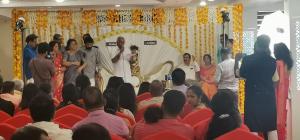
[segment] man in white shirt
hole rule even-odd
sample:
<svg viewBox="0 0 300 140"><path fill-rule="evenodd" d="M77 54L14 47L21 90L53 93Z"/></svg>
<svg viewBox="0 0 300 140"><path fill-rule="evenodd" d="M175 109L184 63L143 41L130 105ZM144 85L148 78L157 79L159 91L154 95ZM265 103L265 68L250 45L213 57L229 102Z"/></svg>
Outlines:
<svg viewBox="0 0 300 140"><path fill-rule="evenodd" d="M113 68L114 68L113 72L115 76L121 77L123 78L125 82L129 82L132 76L130 66L130 61L132 57L132 55L129 49L124 47L125 41L124 37L120 36L117 39L117 45L118 49L114 52L113 57L111 60L113 64Z"/></svg>
<svg viewBox="0 0 300 140"><path fill-rule="evenodd" d="M152 96L152 98L142 101L138 104L138 110L139 110L145 107L156 104L159 105L161 105L163 101L163 96L164 88L162 82L158 80L154 80L154 82L153 80L150 86L150 92Z"/></svg>
<svg viewBox="0 0 300 140"><path fill-rule="evenodd" d="M199 81L200 80L199 76L200 68L198 64L194 61L192 61L192 58L190 54L189 53L185 53L183 56L183 61L185 62L177 67L181 69L185 72L186 76L186 80L191 80L195 81L195 80Z"/></svg>
<svg viewBox="0 0 300 140"><path fill-rule="evenodd" d="M30 124L29 125L29 126L33 126L44 130L48 133L49 137L53 140L72 140L72 131L67 129L63 129L59 128L59 125L52 122L52 120L54 116L55 110L55 106L52 99L48 96L45 94L41 94L33 98L29 106L30 113L34 123Z"/></svg>
<svg viewBox="0 0 300 140"><path fill-rule="evenodd" d="M221 54L222 62L218 64L215 80L218 85L218 89L227 89L232 91L233 92L237 93L239 85L239 81L238 78L235 77L234 68L235 64L235 60L231 58L231 54L230 49L224 48L221 49Z"/></svg>

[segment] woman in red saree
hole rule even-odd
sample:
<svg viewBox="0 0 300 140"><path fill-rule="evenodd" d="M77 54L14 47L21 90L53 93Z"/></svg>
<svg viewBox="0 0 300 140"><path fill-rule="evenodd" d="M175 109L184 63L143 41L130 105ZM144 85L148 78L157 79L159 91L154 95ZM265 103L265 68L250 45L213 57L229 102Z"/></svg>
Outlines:
<svg viewBox="0 0 300 140"><path fill-rule="evenodd" d="M59 101L60 103L62 100L62 91L63 85L64 69L65 69L62 65L62 63L63 59L62 54L59 49L59 43L55 41L51 41L49 44L51 50L54 66L55 64L55 75L53 77L53 98Z"/></svg>
<svg viewBox="0 0 300 140"><path fill-rule="evenodd" d="M287 113L289 109L289 107L287 107L288 96L290 79L290 72L293 65L293 61L291 57L290 52L286 45L283 43L278 43L280 44L275 44L274 49L274 54L276 58L277 68L278 73L279 77L279 83L277 84L276 91L276 95L277 115L277 124L278 140L286 140L287 133L286 129L287 123Z"/></svg>
<svg viewBox="0 0 300 140"><path fill-rule="evenodd" d="M203 91L210 100L211 100L214 95L215 95L217 91L217 87L214 81L216 70L216 66L211 63L211 56L209 54L205 54L203 57L204 65L201 66L200 71L201 87Z"/></svg>

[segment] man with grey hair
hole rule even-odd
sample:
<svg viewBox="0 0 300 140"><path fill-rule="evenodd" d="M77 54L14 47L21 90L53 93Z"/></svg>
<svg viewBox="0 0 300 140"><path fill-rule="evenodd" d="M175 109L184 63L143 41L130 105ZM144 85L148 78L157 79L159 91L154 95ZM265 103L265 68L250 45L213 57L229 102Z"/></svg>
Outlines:
<svg viewBox="0 0 300 140"><path fill-rule="evenodd" d="M158 104L156 105L161 105L161 104L163 101L163 95L162 97L164 90L164 88L162 82L158 80L154 80L150 85L150 92L152 96L152 98L147 100L141 101L138 105L138 110L151 105Z"/></svg>
<svg viewBox="0 0 300 140"><path fill-rule="evenodd" d="M113 74L116 76L121 77L123 78L125 82L129 82L131 78L132 74L131 75L130 62L131 58L132 60L132 55L129 49L125 47L124 48L125 41L124 37L120 36L117 39L117 47L118 47L115 51L111 56L113 56L113 58L111 60L113 64L113 69L114 67Z"/></svg>

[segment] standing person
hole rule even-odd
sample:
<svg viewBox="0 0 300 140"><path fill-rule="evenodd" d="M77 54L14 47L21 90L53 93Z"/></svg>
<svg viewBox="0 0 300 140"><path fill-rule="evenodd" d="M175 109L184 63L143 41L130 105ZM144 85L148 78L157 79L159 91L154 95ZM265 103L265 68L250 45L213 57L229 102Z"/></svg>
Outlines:
<svg viewBox="0 0 300 140"><path fill-rule="evenodd" d="M49 44L51 52L53 56L52 56L54 64L55 70L55 75L53 77L53 85L54 93L53 97L59 101L62 101L62 94L61 96L63 86L63 82L65 67L62 66L63 60L63 56L59 49L59 42L55 41L51 41Z"/></svg>
<svg viewBox="0 0 300 140"><path fill-rule="evenodd" d="M130 67L132 75L133 76L141 77L140 72L139 60L138 53L138 49L139 49L136 45L132 45L131 47L130 45L130 50L132 55L132 59L130 61Z"/></svg>
<svg viewBox="0 0 300 140"><path fill-rule="evenodd" d="M86 66L83 70L83 74L84 74L89 77L90 80L91 86L95 86L95 79L96 75L100 75L100 58L100 54L97 48L93 47L94 41L90 36L86 36L88 37L84 37L84 48L81 49L82 53L83 51L83 56L85 60L86 64Z"/></svg>
<svg viewBox="0 0 300 140"><path fill-rule="evenodd" d="M124 37L120 36L117 39L117 45L118 49L114 52L113 57L111 60L113 64L114 72L113 72L115 76L121 77L123 78L125 82L129 82L131 78L132 74L131 75L130 63L131 57L132 55L129 49L124 47L125 41Z"/></svg>
<svg viewBox="0 0 300 140"><path fill-rule="evenodd" d="M54 34L53 38L53 42L54 41L58 42L58 45L61 52L64 52L65 50L64 45L63 38L61 34Z"/></svg>
<svg viewBox="0 0 300 140"><path fill-rule="evenodd" d="M37 38L39 37L34 34L31 34L26 37L26 43L27 43L24 49L23 54L23 71L26 77L26 80L28 80L23 82L30 83L34 83L33 81L32 74L29 67L29 63L31 60L32 59L36 57L37 55L36 51L37 43Z"/></svg>
<svg viewBox="0 0 300 140"><path fill-rule="evenodd" d="M221 50L222 62L218 64L215 80L218 85L218 89L228 89L237 94L238 88L239 87L238 80L235 76L234 70L235 60L231 58L231 54L230 49L226 48L222 48Z"/></svg>
<svg viewBox="0 0 300 140"><path fill-rule="evenodd" d="M268 137L269 140L274 140L278 139L276 128L277 130L276 122L277 118L276 109L276 102L274 85L273 81L278 81L278 74L276 74L276 63L275 59L270 56L270 52L269 47L270 39L267 35L262 35L258 37L254 46L254 54L244 57L242 63L239 73L241 77L246 79L245 109L245 124L249 127L252 132L261 132L265 133L265 137Z"/></svg>
<svg viewBox="0 0 300 140"><path fill-rule="evenodd" d="M215 95L217 91L217 87L214 81L216 70L216 66L210 61L212 60L210 55L209 54L205 54L203 57L204 65L201 66L200 70L201 88L208 98L211 100L214 95Z"/></svg>
<svg viewBox="0 0 300 140"><path fill-rule="evenodd" d="M31 70L34 81L34 85L35 83L38 87L39 86L44 83L52 85L51 80L55 73L55 69L54 65L51 61L51 60L46 59L46 57L48 49L49 44L45 42L38 44L38 57L31 60L29 64L30 72Z"/></svg>
<svg viewBox="0 0 300 140"><path fill-rule="evenodd" d="M278 140L286 140L286 134L287 116L287 112L291 108L287 107L288 97L289 91L290 77L291 70L293 66L293 61L289 50L285 44L283 43L278 43L280 44L275 44L274 49L274 53L276 60L278 73L279 75L279 82L277 85L276 89L277 115L277 122Z"/></svg>
<svg viewBox="0 0 300 140"><path fill-rule="evenodd" d="M221 49L223 48L227 48L229 42L229 38L227 34L221 34L220 37L220 47L217 48L217 61L218 63L222 62L221 53ZM225 40L225 44L224 42Z"/></svg>
<svg viewBox="0 0 300 140"><path fill-rule="evenodd" d="M177 67L180 68L185 72L186 76L186 80L190 80L195 81L195 80L199 81L200 80L199 77L200 68L198 64L194 61L193 62L191 54L187 53L186 52L183 56L183 61L185 62Z"/></svg>
<svg viewBox="0 0 300 140"><path fill-rule="evenodd" d="M77 42L75 39L69 39L67 43L66 50L63 57L63 66L67 67L66 68L66 70L64 74L64 84L68 84L71 83L75 85L75 81L77 77L82 71L84 69L85 65L82 52L78 51L78 47Z"/></svg>

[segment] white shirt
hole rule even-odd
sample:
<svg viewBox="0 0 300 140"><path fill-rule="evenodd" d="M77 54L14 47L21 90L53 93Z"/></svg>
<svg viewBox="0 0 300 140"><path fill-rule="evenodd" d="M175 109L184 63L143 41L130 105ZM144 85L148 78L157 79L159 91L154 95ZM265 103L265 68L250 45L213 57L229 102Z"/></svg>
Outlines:
<svg viewBox="0 0 300 140"><path fill-rule="evenodd" d="M131 73L130 64L129 60L130 61L132 55L129 49L125 47L123 53L121 55L119 60L115 63L113 63L113 72L115 76L121 77L123 78L125 82L129 82L131 78L132 74ZM111 56L112 58L115 57L120 51L118 47L117 49L115 49Z"/></svg>
<svg viewBox="0 0 300 140"><path fill-rule="evenodd" d="M239 82L238 78L235 78L234 69L235 60L231 58L230 58L228 59L227 59L218 64L215 80L218 84L218 89L228 89L234 91L232 92L237 92L238 90Z"/></svg>
<svg viewBox="0 0 300 140"><path fill-rule="evenodd" d="M191 64L189 65L184 64L184 63L178 66L178 68L182 69L185 73L186 75L186 80L196 80L196 75L195 73L200 71L200 69L199 65L195 62L191 62Z"/></svg>
<svg viewBox="0 0 300 140"><path fill-rule="evenodd" d="M68 129L63 129L59 128L59 125L52 122L48 122L42 121L43 122L38 122L30 124L27 126L32 126L45 130L48 134L51 139L52 140L72 140L72 131Z"/></svg>
<svg viewBox="0 0 300 140"><path fill-rule="evenodd" d="M188 89L188 87L187 86L183 84L184 85L177 86L173 86L172 89L173 90L181 91L185 96Z"/></svg>
<svg viewBox="0 0 300 140"><path fill-rule="evenodd" d="M163 99L163 96L157 96L159 97L154 97L147 100L145 100L141 101L138 105L138 110L139 110L145 107L156 104L161 105L163 101L164 97Z"/></svg>

